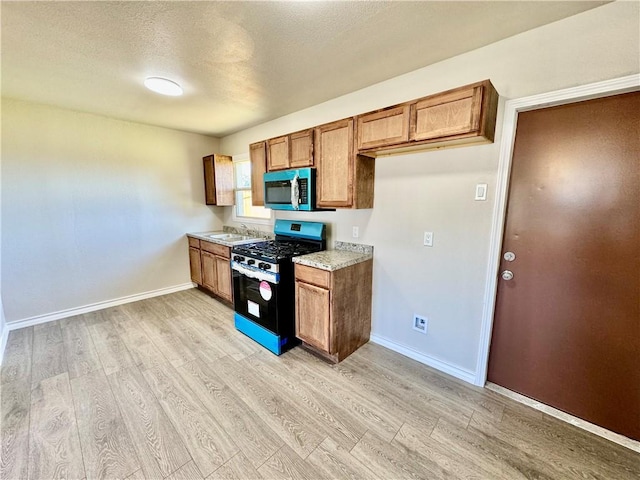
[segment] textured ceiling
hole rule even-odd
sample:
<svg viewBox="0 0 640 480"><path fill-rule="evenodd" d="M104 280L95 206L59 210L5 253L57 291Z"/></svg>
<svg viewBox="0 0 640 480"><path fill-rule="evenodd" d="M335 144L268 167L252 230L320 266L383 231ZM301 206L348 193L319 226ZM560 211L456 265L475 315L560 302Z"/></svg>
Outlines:
<svg viewBox="0 0 640 480"><path fill-rule="evenodd" d="M585 11L607 2L564 1L532 2L327 2L323 1L303 2L1 2L2 95L144 123L217 136L223 136L336 97L539 26ZM165 97L149 92L141 85L146 76L166 76L183 85L185 96Z"/></svg>

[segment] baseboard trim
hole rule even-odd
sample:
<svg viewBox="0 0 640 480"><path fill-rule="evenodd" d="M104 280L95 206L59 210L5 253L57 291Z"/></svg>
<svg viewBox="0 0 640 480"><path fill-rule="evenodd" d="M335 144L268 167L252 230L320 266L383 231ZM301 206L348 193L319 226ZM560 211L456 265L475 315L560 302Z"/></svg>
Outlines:
<svg viewBox="0 0 640 480"><path fill-rule="evenodd" d="M476 375L474 371L467 370L419 352L409 347L400 344L375 334L370 334L370 341L377 344L385 347L419 362L434 368L442 372L450 375L473 385Z"/></svg>
<svg viewBox="0 0 640 480"><path fill-rule="evenodd" d="M6 323L5 327L5 331L9 331L53 321L73 316L129 303L189 289L194 287L194 283L187 283L183 284L159 289L91 304L42 315L31 317L24 319ZM4 351L4 343L3 345L3 353Z"/></svg>
<svg viewBox="0 0 640 480"><path fill-rule="evenodd" d="M640 442L616 433L572 415L540 402L490 382L485 383L486 388L518 402L524 404L544 413L613 442L632 450L640 453Z"/></svg>

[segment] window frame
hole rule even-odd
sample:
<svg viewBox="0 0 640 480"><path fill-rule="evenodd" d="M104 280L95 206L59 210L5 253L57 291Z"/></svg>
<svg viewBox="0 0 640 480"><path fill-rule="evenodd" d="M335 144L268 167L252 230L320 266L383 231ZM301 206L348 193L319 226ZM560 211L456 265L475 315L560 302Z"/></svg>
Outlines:
<svg viewBox="0 0 640 480"><path fill-rule="evenodd" d="M232 156L233 168L234 203L232 211L232 221L239 223L247 223L265 225L273 225L275 220L273 209L265 209L270 211L270 216L268 218L238 215L238 205L236 204L237 194L238 191L247 191L252 193L250 186L246 188L238 188L236 178L236 163L247 162L251 167L250 157L248 153L241 154Z"/></svg>

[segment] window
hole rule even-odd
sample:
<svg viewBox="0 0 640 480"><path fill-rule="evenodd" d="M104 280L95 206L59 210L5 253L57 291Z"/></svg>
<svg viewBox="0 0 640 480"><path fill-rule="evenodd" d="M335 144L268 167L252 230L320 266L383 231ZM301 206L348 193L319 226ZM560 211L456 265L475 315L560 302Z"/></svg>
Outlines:
<svg viewBox="0 0 640 480"><path fill-rule="evenodd" d="M269 224L273 223L272 218L272 210L257 206L252 206L251 177L251 164L248 154L233 156L235 191L235 196L234 219L241 222L244 221L255 223L265 223Z"/></svg>

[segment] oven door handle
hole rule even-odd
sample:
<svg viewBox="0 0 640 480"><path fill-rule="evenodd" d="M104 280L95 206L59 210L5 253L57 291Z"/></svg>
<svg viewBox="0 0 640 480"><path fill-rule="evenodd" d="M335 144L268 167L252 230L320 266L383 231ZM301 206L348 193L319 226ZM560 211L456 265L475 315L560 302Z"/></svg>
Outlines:
<svg viewBox="0 0 640 480"><path fill-rule="evenodd" d="M245 276L261 281L266 281L275 284L279 283L279 273L270 273L262 271L257 271L248 268L234 261L231 266L233 270L234 270Z"/></svg>

